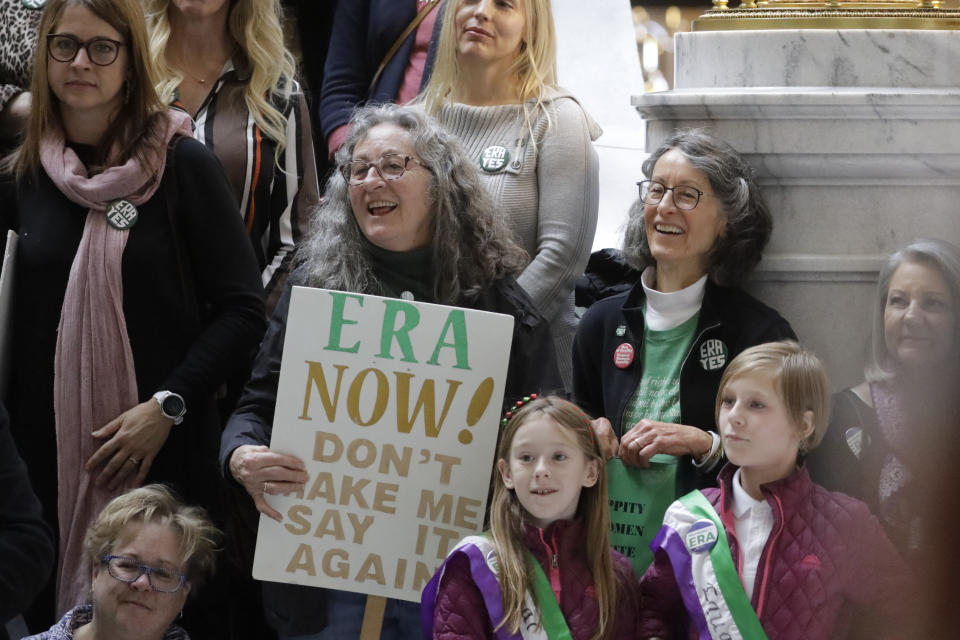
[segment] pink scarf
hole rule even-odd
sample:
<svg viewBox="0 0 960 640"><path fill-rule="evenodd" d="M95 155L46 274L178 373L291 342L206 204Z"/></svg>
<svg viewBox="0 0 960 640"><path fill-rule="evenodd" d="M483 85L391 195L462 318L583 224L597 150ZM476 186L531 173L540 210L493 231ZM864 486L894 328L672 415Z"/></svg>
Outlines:
<svg viewBox="0 0 960 640"><path fill-rule="evenodd" d="M49 131L40 142L41 163L54 184L71 201L88 208L82 238L71 268L59 321L54 367L54 402L58 464L58 517L60 532L60 570L58 576L57 617L83 600L89 590L91 573L82 550L83 538L90 523L108 502L124 489L112 491L94 485L94 475L83 470L87 460L106 440L92 438L91 433L138 403L135 367L124 318L121 261L129 233L110 227L104 214L109 203L120 198L138 206L148 201L160 184L166 161L166 149L174 134L191 136L190 116L178 111L169 111L162 144L142 167L134 158L90 178L76 153L65 145L63 130Z"/></svg>

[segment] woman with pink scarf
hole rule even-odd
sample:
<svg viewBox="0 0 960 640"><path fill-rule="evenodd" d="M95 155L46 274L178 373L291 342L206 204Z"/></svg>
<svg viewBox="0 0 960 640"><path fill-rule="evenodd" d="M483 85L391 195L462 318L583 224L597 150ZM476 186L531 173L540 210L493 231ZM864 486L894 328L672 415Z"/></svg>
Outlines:
<svg viewBox="0 0 960 640"><path fill-rule="evenodd" d="M83 565L82 537L93 517L121 490L153 480L173 484L184 498L217 514L219 425L214 395L230 370L243 364L264 331L264 310L257 263L236 212L237 205L220 166L204 145L192 140L189 116L167 110L157 96L142 10L138 0L49 0L41 20L31 90L33 98L29 123L20 147L5 163L8 190L0 208L2 228L18 232L12 327L10 410L16 439L48 518L59 530L60 564L57 579L56 614L61 614L85 599L91 568ZM27 620L36 631L50 626L54 615L51 591Z"/></svg>

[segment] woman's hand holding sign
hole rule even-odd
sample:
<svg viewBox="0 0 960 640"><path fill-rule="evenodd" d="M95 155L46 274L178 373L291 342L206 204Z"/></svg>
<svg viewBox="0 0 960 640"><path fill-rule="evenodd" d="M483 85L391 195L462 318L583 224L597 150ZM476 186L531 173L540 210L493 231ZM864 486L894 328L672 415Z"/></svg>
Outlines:
<svg viewBox="0 0 960 640"><path fill-rule="evenodd" d="M229 467L234 478L241 483L253 499L258 511L279 522L282 521L282 515L271 507L264 498L264 494L278 495L285 494L303 489L308 479L308 475L303 462L295 456L279 453L264 445L243 445L234 450L230 458Z"/></svg>

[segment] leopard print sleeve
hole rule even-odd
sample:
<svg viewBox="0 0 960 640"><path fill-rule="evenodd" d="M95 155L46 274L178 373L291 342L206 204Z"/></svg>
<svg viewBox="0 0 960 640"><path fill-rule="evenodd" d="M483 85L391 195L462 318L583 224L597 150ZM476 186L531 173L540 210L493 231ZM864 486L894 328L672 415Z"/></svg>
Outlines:
<svg viewBox="0 0 960 640"><path fill-rule="evenodd" d="M43 2L34 1L26 3L22 0L0 0L0 15L4 16L0 24L0 111L12 97L29 88L34 51ZM41 6L29 9L26 4Z"/></svg>

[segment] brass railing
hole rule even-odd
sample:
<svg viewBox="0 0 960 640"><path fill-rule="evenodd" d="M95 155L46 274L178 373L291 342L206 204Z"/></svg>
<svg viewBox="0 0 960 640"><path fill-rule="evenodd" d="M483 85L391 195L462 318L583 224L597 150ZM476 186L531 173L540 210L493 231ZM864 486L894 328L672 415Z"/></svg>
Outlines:
<svg viewBox="0 0 960 640"><path fill-rule="evenodd" d="M713 8L693 21L692 30L698 31L773 29L960 29L960 10L942 8L943 0L865 0L741 0L738 6L730 7L727 0L713 0Z"/></svg>

